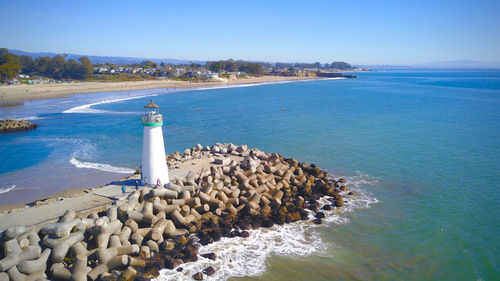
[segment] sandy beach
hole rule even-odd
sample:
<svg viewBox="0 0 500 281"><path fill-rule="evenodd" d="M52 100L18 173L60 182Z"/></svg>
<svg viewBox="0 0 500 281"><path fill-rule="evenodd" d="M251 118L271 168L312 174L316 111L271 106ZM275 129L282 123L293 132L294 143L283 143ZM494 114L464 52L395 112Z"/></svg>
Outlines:
<svg viewBox="0 0 500 281"><path fill-rule="evenodd" d="M301 80L318 79L315 77L295 77L273 76L265 76L261 77L253 77L229 80L225 82L203 82L195 83L186 81L168 80L154 80L121 82L80 82L52 84L16 85L0 86L0 102L3 106L28 101L54 98L58 98L74 94L92 93L99 92L128 91L160 88L185 88L212 87L239 84L253 84L278 81Z"/></svg>

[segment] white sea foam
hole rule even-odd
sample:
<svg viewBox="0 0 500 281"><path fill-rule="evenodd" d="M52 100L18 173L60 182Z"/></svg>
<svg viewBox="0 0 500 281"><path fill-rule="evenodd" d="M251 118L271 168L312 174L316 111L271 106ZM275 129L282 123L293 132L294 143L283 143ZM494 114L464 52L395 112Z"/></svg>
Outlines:
<svg viewBox="0 0 500 281"><path fill-rule="evenodd" d="M281 226L274 226L268 229L249 230L251 236L247 238L235 237L237 238L223 238L219 241L200 248L199 254L214 252L217 256L217 260L213 261L200 256L198 261L181 265L185 269L181 272L174 270L162 269L157 281L178 280L191 280L194 273L202 271L206 267L211 266L216 270L214 275L210 276L204 276L204 280L225 280L231 277L256 276L260 275L265 272L267 258L272 255L283 256L306 256L316 253L320 253L324 244L320 236L310 229L313 227L309 222L296 222L298 223L288 224Z"/></svg>
<svg viewBox="0 0 500 281"><path fill-rule="evenodd" d="M63 111L63 113L76 113L97 114L104 114L102 113L109 114L131 114L131 113L135 114L137 112L124 112L110 111L94 109L93 110L92 106L103 104L106 104L119 102L127 100L139 99L140 98L146 97L146 95L143 95L141 96L136 96L124 98L114 99L101 101L99 102L91 103L78 106ZM148 96L154 96L157 94L152 94L154 95L147 95Z"/></svg>
<svg viewBox="0 0 500 281"><path fill-rule="evenodd" d="M213 252L217 254L217 259L213 261L200 256L198 261L181 265L184 271L162 269L156 281L183 280L192 280L192 275L210 266L216 270L214 275L210 276L204 275L204 280L226 280L231 277L256 276L263 274L266 269L266 260L271 256L295 256L326 255L324 249L329 248L322 239L317 229L321 227L328 227L334 224L348 223L345 213L362 208L368 208L378 201L359 188L360 185L369 185L377 183L377 180L363 174L345 177L349 190L355 192L357 196L344 196L347 201L342 208L334 208L330 211L323 211L326 216L322 225L316 225L307 220L281 226L276 225L268 229L262 228L255 230L250 230L250 238L223 238L219 241L199 248L200 254ZM325 199L321 199L321 203L326 204L331 203Z"/></svg>
<svg viewBox="0 0 500 281"><path fill-rule="evenodd" d="M10 187L2 188L0 188L0 194L6 193L12 190L17 186L15 185L11 185Z"/></svg>
<svg viewBox="0 0 500 281"><path fill-rule="evenodd" d="M185 89L182 90L185 91L198 91L202 90L221 89L233 88L248 87L259 86L263 85L284 84L290 83L305 82L315 81L326 80L332 80L345 79L347 78L339 77L336 77L332 78L320 78L316 79L298 80L294 80L272 81L259 83L239 84L226 85L222 86L204 87Z"/></svg>
<svg viewBox="0 0 500 281"><path fill-rule="evenodd" d="M112 166L107 164L98 163L86 162L77 160L75 157L72 157L69 162L73 165L78 168L84 168L101 170L102 171L116 173L131 174L135 172L133 169Z"/></svg>
<svg viewBox="0 0 500 281"><path fill-rule="evenodd" d="M163 93L156 93L145 95L135 96L131 97L106 100L98 102L86 104L74 107L63 111L63 113L75 113L98 114L134 114L138 112L124 112L110 111L94 109L92 107L96 105L112 103L128 100L136 99L141 98L148 96L156 96L159 94L167 94L167 92ZM215 89L235 88L242 87L249 87L263 85L282 84L298 82L304 82L321 80L325 80L346 79L341 77L334 78L323 78L317 79L299 80L295 80L273 81L260 83L242 84L237 84L220 86L208 87L203 87L187 89L182 89L182 91L195 91Z"/></svg>
<svg viewBox="0 0 500 281"><path fill-rule="evenodd" d="M31 117L21 118L24 120L35 120L42 119L42 117L38 116L29 116Z"/></svg>
<svg viewBox="0 0 500 281"><path fill-rule="evenodd" d="M342 214L351 212L358 209L368 208L372 205L378 202L378 200L367 193L361 186L373 185L378 183L378 179L369 176L369 175L358 172L356 175L341 177L346 180L346 185L348 188L348 190L344 192L340 192L345 202L342 208L334 209L335 212L340 215L338 218L329 214L325 218L325 222L338 223L347 223L348 219L344 216ZM348 195L348 192L354 192L355 196ZM325 211L325 213L331 213L331 211Z"/></svg>

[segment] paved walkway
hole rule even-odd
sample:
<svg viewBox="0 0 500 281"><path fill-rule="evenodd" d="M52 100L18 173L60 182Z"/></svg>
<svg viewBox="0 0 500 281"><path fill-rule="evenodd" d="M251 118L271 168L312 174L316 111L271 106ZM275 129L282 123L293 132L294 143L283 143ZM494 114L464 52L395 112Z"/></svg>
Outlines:
<svg viewBox="0 0 500 281"><path fill-rule="evenodd" d="M115 183L102 187L92 189L84 195L79 195L74 197L64 198L60 201L57 201L50 204L30 207L0 216L0 233L11 226L20 225L28 227L33 227L50 222L54 222L68 210L73 210L77 213L88 211L95 209L100 209L112 203L116 200L120 200L135 190L134 179L123 182L127 183L126 188L126 193L122 194L121 188L122 184ZM211 163L208 157L203 159L189 160L179 165L179 168L169 170L169 176L172 180L178 177L185 177L190 170L198 174L202 169L210 169L210 165L216 165ZM240 160L244 158L231 155L230 159Z"/></svg>

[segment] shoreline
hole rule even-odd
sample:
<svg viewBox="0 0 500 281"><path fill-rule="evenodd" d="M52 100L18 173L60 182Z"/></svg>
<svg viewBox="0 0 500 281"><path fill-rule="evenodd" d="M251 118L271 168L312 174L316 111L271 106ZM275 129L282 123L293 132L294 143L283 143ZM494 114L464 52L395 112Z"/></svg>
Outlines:
<svg viewBox="0 0 500 281"><path fill-rule="evenodd" d="M340 79L338 78L297 77L270 76L247 79L239 79L233 80L229 83L220 83L216 82L206 83L189 83L184 81L147 81L133 82L137 87L157 87L159 82L164 86L171 86L174 82L178 87L174 90L179 91L185 91L209 89L214 89L232 87L244 87L265 84L283 83L303 81L324 80ZM20 88L19 86L23 86L23 88L31 88L39 90L43 87L55 87L63 92L42 93L37 100L51 99L63 97L72 98L71 95L83 94L88 93L88 84L96 84L92 82L90 83L84 82L77 88L67 88L72 84L48 84L0 86L0 93L5 89L9 87L13 89ZM20 201L14 203L0 204L0 213L13 209L19 209L38 201L56 197L64 197L64 195L57 196L57 194L71 194L72 191L79 192L82 190L92 188L97 185L102 186L110 183L109 179L90 186L75 185L68 189L61 190L56 192L52 191L32 197L31 199ZM101 87L111 87L109 93L120 90L116 87L128 82L121 82L117 83L97 83ZM6 107L24 105L24 102L15 101L11 103L4 103L0 97L0 107ZM76 89L83 92L75 93ZM27 95L20 95L24 97Z"/></svg>
<svg viewBox="0 0 500 281"><path fill-rule="evenodd" d="M130 91L163 88L177 88L184 89L210 87L217 87L231 85L244 85L259 84L271 82L277 82L326 79L315 77L296 77L274 76L264 76L260 77L254 77L229 80L225 82L208 82L192 83L187 81L167 80L151 80L123 82L78 82L62 84L54 84L16 85L0 86L0 107L21 105L26 101L40 100L65 97L72 95L80 94L105 92Z"/></svg>

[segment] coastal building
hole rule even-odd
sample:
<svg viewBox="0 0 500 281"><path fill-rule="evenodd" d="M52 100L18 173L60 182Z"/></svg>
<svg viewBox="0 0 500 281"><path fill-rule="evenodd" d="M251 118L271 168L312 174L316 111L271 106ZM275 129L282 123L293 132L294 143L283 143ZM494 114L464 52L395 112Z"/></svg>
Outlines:
<svg viewBox="0 0 500 281"><path fill-rule="evenodd" d="M205 73L200 73L199 76L200 78L205 79L218 79L219 77L217 73L203 72Z"/></svg>
<svg viewBox="0 0 500 281"><path fill-rule="evenodd" d="M151 99L150 103L145 106L145 113L142 117L143 133L143 138L142 171L141 179L143 184L148 185L154 185L159 182L162 185L169 183L168 169L166 160L163 135L162 131L163 119L162 114L159 113L159 105L154 104Z"/></svg>

